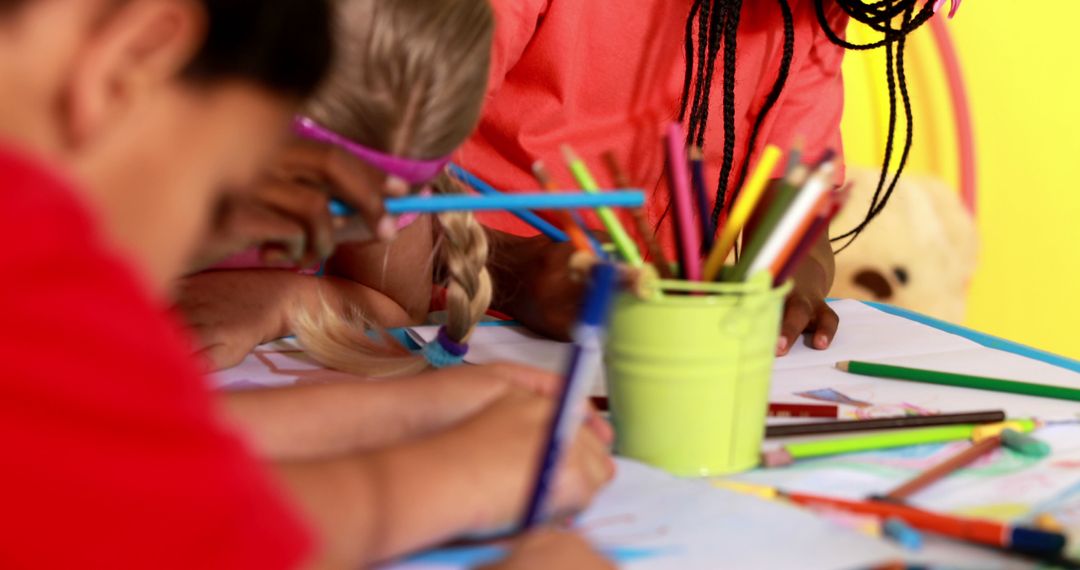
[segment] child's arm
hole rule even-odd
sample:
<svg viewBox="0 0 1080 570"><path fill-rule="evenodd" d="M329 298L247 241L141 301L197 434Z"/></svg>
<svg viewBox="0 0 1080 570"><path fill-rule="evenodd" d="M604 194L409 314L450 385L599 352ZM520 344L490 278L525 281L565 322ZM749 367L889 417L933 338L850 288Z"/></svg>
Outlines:
<svg viewBox="0 0 1080 570"><path fill-rule="evenodd" d="M320 565L346 568L372 564L462 535L509 530L521 516L536 473L536 463L553 407L550 399L516 391L504 397L473 418L444 433L354 458L279 464L277 469L282 481L321 539ZM613 464L603 444L588 430L582 430L567 451L557 476L553 500L555 514L560 515L583 508L599 488L613 476Z"/></svg>
<svg viewBox="0 0 1080 570"><path fill-rule="evenodd" d="M340 279L309 276L285 270L260 270L213 271L186 278L181 284L178 307L197 335L200 353L207 359L212 369L226 368L237 364L254 348L260 344L290 334L290 322L300 309L317 311L322 301L343 310L346 304L357 307L367 316L382 326L395 327L409 325L409 318L397 304L377 291L359 284Z"/></svg>
<svg viewBox="0 0 1080 570"><path fill-rule="evenodd" d="M506 559L490 566L484 566L481 570L546 570L556 568L560 569L591 570L615 570L615 564L593 549L586 540L574 532L549 529L542 529L529 533L520 539Z"/></svg>
<svg viewBox="0 0 1080 570"><path fill-rule="evenodd" d="M431 216L421 216L400 231L394 240L386 243L372 242L341 244L326 264L327 273L356 282L381 292L398 304L414 323L422 322L428 313L434 276L435 254L434 222Z"/></svg>
<svg viewBox="0 0 1080 570"><path fill-rule="evenodd" d="M226 415L236 429L261 456L279 460L309 460L384 447L438 431L471 416L517 387L545 394L554 393L559 378L544 371L512 364L495 364L483 366L460 366L387 382L357 380L228 393L223 395Z"/></svg>

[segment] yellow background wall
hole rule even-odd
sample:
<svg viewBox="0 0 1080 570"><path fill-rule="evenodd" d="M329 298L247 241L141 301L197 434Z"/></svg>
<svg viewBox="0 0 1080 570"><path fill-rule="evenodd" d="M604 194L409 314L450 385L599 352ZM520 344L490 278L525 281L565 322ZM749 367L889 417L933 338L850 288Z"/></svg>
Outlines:
<svg viewBox="0 0 1080 570"><path fill-rule="evenodd" d="M980 266L971 288L967 325L998 336L1080 359L1080 186L1080 52L1074 23L1080 20L1080 1L1051 0L1034 5L996 0L968 0L948 26L960 53L974 122L978 164L978 219L981 241ZM908 52L916 116L916 147L910 165L912 171L931 172L957 184L957 163L953 117L930 29L922 29L913 38ZM850 53L844 69L849 99L844 128L846 153L851 164L879 164L887 111L882 55ZM853 25L852 39L869 39Z"/></svg>

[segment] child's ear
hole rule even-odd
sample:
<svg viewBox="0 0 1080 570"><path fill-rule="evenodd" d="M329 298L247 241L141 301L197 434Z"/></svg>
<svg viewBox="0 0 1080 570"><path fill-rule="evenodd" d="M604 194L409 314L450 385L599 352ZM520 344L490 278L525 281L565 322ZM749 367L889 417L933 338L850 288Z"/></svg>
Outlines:
<svg viewBox="0 0 1080 570"><path fill-rule="evenodd" d="M145 98L174 82L204 41L207 19L203 9L195 0L136 0L125 3L103 21L99 28L89 33L83 49L74 62L69 85L64 100L65 123L68 142L73 147L81 146L92 140L134 108Z"/></svg>

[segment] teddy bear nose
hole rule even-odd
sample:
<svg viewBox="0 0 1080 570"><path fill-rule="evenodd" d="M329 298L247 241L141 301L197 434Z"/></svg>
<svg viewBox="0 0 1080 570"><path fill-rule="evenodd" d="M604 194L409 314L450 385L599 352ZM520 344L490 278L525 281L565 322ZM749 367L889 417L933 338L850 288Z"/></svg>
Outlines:
<svg viewBox="0 0 1080 570"><path fill-rule="evenodd" d="M856 285L869 291L877 300L882 301L888 300L892 297L894 292L891 284L882 273L876 270L868 269L864 269L856 274L853 280Z"/></svg>

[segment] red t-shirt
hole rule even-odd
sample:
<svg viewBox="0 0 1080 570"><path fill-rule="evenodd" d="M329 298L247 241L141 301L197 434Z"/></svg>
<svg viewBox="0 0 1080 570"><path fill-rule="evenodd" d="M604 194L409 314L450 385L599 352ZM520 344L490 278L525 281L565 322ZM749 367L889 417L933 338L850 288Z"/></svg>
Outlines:
<svg viewBox="0 0 1080 570"><path fill-rule="evenodd" d="M255 459L215 418L210 393L162 304L147 296L133 270L104 247L91 219L66 182L25 159L0 151L0 243L0 314L4 322L0 332L0 516L0 568L284 569L298 566L309 547L309 538Z"/></svg>
<svg viewBox="0 0 1080 570"><path fill-rule="evenodd" d="M662 143L665 126L677 118L684 77L684 38L690 0L493 0L497 20L491 84L483 116L476 133L457 154L458 163L500 189L537 188L530 169L536 159L544 159L560 184L570 189L577 186L562 166L559 145L569 142L586 161L602 185L612 183L599 157L607 150L614 150L634 183L651 192L648 214L655 222L668 203ZM843 105L843 87L840 72L843 50L830 43L816 20L813 0L789 0L794 14L795 38L794 58L785 91L762 127L754 153L756 157L768 142L787 150L798 135L805 138L807 156L814 159L829 147L841 153L840 122ZM749 133L777 76L782 56L783 22L779 5L771 0L744 1L738 34L736 84L736 152L731 179L733 185L746 156ZM707 179L712 195L719 177L723 143L722 52L716 68L706 141ZM525 236L536 233L508 215L486 215L485 224ZM841 10L829 4L827 13L835 30L842 31L847 21Z"/></svg>

